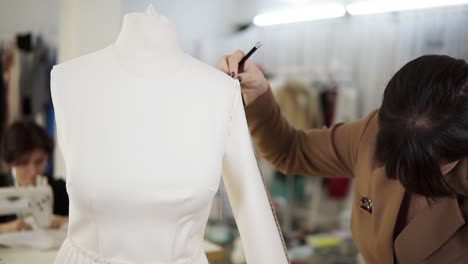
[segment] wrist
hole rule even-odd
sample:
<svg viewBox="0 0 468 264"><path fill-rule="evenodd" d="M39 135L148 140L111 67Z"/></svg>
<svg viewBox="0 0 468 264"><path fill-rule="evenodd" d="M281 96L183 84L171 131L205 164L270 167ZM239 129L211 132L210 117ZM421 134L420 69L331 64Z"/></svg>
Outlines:
<svg viewBox="0 0 468 264"><path fill-rule="evenodd" d="M263 95L270 89L268 82L267 85L266 84L265 88L259 89L254 93L247 94L243 94L246 105L244 106L247 106L253 103L254 102Z"/></svg>
<svg viewBox="0 0 468 264"><path fill-rule="evenodd" d="M15 227L15 222L16 220L13 221L0 224L0 233L4 233L11 232L15 230L14 225Z"/></svg>
<svg viewBox="0 0 468 264"><path fill-rule="evenodd" d="M260 91L258 95L259 96L265 93L269 88L269 82L265 79L264 78L260 87Z"/></svg>

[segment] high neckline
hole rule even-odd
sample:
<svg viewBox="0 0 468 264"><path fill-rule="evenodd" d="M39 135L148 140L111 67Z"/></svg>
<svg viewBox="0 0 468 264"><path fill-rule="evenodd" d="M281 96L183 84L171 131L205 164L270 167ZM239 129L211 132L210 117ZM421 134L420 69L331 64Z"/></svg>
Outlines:
<svg viewBox="0 0 468 264"><path fill-rule="evenodd" d="M152 5L149 5L146 12L129 13L124 16L122 27L117 39L113 45L118 51L126 57L130 57L134 59L157 59L164 57L172 56L172 54L182 53L179 42L176 30L175 25L164 16L158 14Z"/></svg>
<svg viewBox="0 0 468 264"><path fill-rule="evenodd" d="M159 78L163 75L169 76L180 68L186 55L180 47L175 26L165 17L157 13L151 4L145 12L131 13L125 15L121 31L116 41L109 46L116 61L122 69L140 78L149 79Z"/></svg>

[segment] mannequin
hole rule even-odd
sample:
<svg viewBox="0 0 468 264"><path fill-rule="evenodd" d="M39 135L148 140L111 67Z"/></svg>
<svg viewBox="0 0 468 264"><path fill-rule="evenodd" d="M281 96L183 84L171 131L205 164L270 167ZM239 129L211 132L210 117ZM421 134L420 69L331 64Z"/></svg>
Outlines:
<svg viewBox="0 0 468 264"><path fill-rule="evenodd" d="M68 236L61 248L55 262L68 264L109 263L204 264L208 263L202 248L203 236L213 197L218 188L222 174L240 233L248 263L287 264L287 259L256 161L251 143L241 99L239 83L223 73L200 62L184 53L179 47L175 28L165 17L159 16L151 5L145 13L133 13L125 16L122 29L115 43L101 50L55 66L51 75L52 94L56 115L58 141L64 157L67 176L67 188L70 198L70 214Z"/></svg>

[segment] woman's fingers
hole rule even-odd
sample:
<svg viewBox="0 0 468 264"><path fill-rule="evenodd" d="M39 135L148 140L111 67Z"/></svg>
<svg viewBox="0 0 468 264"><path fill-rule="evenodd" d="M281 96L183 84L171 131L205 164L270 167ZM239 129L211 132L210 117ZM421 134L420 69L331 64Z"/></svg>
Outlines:
<svg viewBox="0 0 468 264"><path fill-rule="evenodd" d="M15 224L16 226L16 231L32 230L30 229L32 229L30 225L29 225L23 221L21 220L17 220Z"/></svg>
<svg viewBox="0 0 468 264"><path fill-rule="evenodd" d="M228 74L230 74L229 71L229 67L228 60L227 60L230 55L225 55L221 57L218 62L218 68L222 71Z"/></svg>
<svg viewBox="0 0 468 264"><path fill-rule="evenodd" d="M234 78L238 75L239 67L239 63L242 59L244 55L244 54L241 50L237 50L227 58L228 62L229 71L228 73Z"/></svg>

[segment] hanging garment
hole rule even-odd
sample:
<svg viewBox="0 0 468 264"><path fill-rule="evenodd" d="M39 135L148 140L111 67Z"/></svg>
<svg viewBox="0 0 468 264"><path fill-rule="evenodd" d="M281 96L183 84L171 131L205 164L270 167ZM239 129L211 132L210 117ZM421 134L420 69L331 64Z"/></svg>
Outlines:
<svg viewBox="0 0 468 264"><path fill-rule="evenodd" d="M54 110L52 102L50 102L46 112L45 125L46 130L49 137L54 140L55 138L55 117ZM55 175L54 172L54 161L56 161L52 158L50 158L46 169L46 175Z"/></svg>
<svg viewBox="0 0 468 264"><path fill-rule="evenodd" d="M16 47L22 51L25 52L31 52L33 48L33 37L31 33L27 33L23 34L17 34L16 37Z"/></svg>
<svg viewBox="0 0 468 264"><path fill-rule="evenodd" d="M301 175L286 175L279 171L274 171L274 179L272 187L272 194L276 197L280 196L286 199L288 198L287 177L293 177L293 188L292 186L293 191L292 195L295 202L303 202L306 196L305 189L305 185L307 180L307 176Z"/></svg>
<svg viewBox="0 0 468 264"><path fill-rule="evenodd" d="M21 105L20 88L21 65L19 52L17 48L12 48L12 62L10 72L8 88L8 107L9 113L8 122L11 123L17 120L21 119L22 113Z"/></svg>
<svg viewBox="0 0 468 264"><path fill-rule="evenodd" d="M356 89L349 87L339 87L337 90L335 113L333 119L333 125L338 123L354 121L358 119L358 95Z"/></svg>
<svg viewBox="0 0 468 264"><path fill-rule="evenodd" d="M275 97L285 117L295 128L302 129L318 128L323 126L322 112L318 103L318 90L312 87L307 87L304 83L293 81L288 81L282 86L275 90ZM276 198L276 196L281 196L299 201L303 201L305 196L305 191L307 180L304 175L286 175L278 171L273 174L273 188L272 192ZM288 195L287 177L294 177L293 181L294 195Z"/></svg>
<svg viewBox="0 0 468 264"><path fill-rule="evenodd" d="M32 85L31 88L31 95L30 99L31 109L31 115L34 116L40 113L44 113L46 112L51 100L50 89L50 72L53 64L55 64L53 58L52 50L46 47L40 37L38 37L35 47L33 51L33 63L30 76Z"/></svg>
<svg viewBox="0 0 468 264"><path fill-rule="evenodd" d="M32 77L34 62L35 57L33 52L29 51L24 51L18 48L16 54L18 56L19 60L20 73L19 78L19 92L21 103L21 115L24 117L31 117L32 115L31 103L32 99L32 94L33 88L35 84L33 81Z"/></svg>
<svg viewBox="0 0 468 264"><path fill-rule="evenodd" d="M357 91L350 87L340 87L337 89L335 109L333 119L333 124L336 124L344 122L351 122L357 120L358 116L358 104ZM337 199L341 199L346 198L350 190L351 182L349 179L343 178L337 178L333 179L329 179L327 185L328 193L329 197Z"/></svg>
<svg viewBox="0 0 468 264"><path fill-rule="evenodd" d="M357 118L357 94L356 90L350 87L339 87L333 93L334 99L330 98L327 100L334 100L330 102L335 102L333 106L334 110L327 110L333 115L330 119L331 125L338 124L338 123L355 121ZM327 179L327 190L328 196L334 199L345 199L350 191L351 181L345 178L334 178L332 179Z"/></svg>
<svg viewBox="0 0 468 264"><path fill-rule="evenodd" d="M48 52L44 42L40 36L37 37L33 46L32 41L32 35L30 34L17 36L17 56L19 56L20 68L19 84L21 103L21 116L30 118L34 117L39 113L45 113L47 105L50 100L50 94L49 79L51 66L48 60Z"/></svg>
<svg viewBox="0 0 468 264"><path fill-rule="evenodd" d="M322 109L323 114L324 124L327 127L331 127L333 123L333 118L335 113L336 95L336 91L333 87L333 89L327 88L327 89L321 92L320 97Z"/></svg>
<svg viewBox="0 0 468 264"><path fill-rule="evenodd" d="M4 73L3 60L3 53L4 52L0 51L0 138L2 138L4 130L6 126L7 111L6 98L6 84L4 79L5 71ZM1 161L1 156L0 159Z"/></svg>
<svg viewBox="0 0 468 264"><path fill-rule="evenodd" d="M281 88L275 92L275 97L285 117L295 128L304 129L321 127L323 123L322 118L322 114L317 103L317 90L307 88L307 86L302 83L298 82L289 81Z"/></svg>

